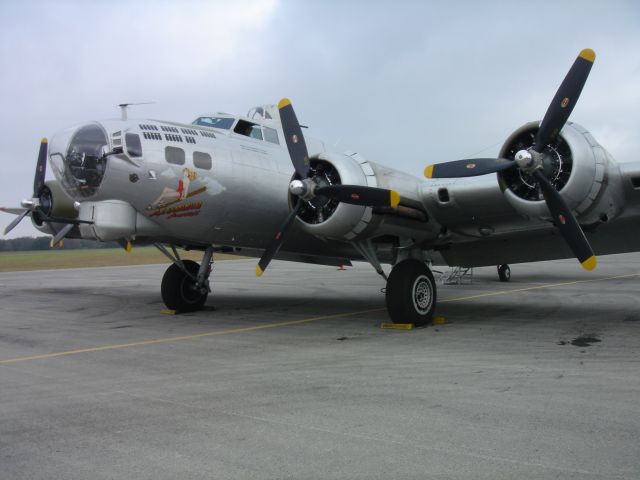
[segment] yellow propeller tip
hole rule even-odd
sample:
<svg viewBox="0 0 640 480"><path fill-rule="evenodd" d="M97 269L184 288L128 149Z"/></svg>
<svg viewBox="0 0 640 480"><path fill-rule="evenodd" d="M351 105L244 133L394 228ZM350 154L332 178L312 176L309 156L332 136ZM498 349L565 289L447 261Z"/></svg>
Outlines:
<svg viewBox="0 0 640 480"><path fill-rule="evenodd" d="M390 190L390 203L391 207L396 207L400 202L400 195L396 192L392 190L391 192Z"/></svg>
<svg viewBox="0 0 640 480"><path fill-rule="evenodd" d="M46 143L44 144L48 143L48 139L45 137L44 136L41 140L41 143Z"/></svg>
<svg viewBox="0 0 640 480"><path fill-rule="evenodd" d="M432 178L433 173L434 165L428 165L424 170L424 176L427 178Z"/></svg>
<svg viewBox="0 0 640 480"><path fill-rule="evenodd" d="M592 63L595 61L596 55L594 51L594 50L587 48L588 49L583 49L578 56Z"/></svg>
<svg viewBox="0 0 640 480"><path fill-rule="evenodd" d="M256 270L255 268L256 276L261 276L264 272L260 266L258 265L256 265Z"/></svg>
<svg viewBox="0 0 640 480"><path fill-rule="evenodd" d="M290 100L288 98L284 98L280 100L278 104L278 108L281 109L291 104Z"/></svg>
<svg viewBox="0 0 640 480"><path fill-rule="evenodd" d="M597 260L595 256L592 256L585 260L586 261L581 262L581 264L585 269L590 271L596 268L597 264Z"/></svg>
<svg viewBox="0 0 640 480"><path fill-rule="evenodd" d="M130 253L132 250L132 246L131 242L127 242L126 248L125 249L127 253Z"/></svg>

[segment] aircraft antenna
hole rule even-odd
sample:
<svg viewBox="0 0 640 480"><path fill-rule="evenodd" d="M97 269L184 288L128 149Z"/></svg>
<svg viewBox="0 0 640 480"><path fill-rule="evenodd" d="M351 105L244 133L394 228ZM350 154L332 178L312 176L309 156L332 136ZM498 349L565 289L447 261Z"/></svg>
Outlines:
<svg viewBox="0 0 640 480"><path fill-rule="evenodd" d="M136 103L123 103L118 105L119 108L120 106L121 112L121 120L127 120L128 118L127 111L127 107L133 105L145 105L154 104L157 102L138 102Z"/></svg>
<svg viewBox="0 0 640 480"><path fill-rule="evenodd" d="M493 144L483 148L480 150L471 154L467 155L469 157L474 157L479 154L488 150L496 147L501 145L504 141L502 140L499 141Z"/></svg>

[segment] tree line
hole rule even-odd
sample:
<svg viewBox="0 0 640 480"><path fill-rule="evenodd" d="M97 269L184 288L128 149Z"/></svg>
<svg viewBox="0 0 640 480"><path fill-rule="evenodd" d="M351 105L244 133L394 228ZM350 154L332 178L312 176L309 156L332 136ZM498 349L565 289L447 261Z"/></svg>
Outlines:
<svg viewBox="0 0 640 480"><path fill-rule="evenodd" d="M12 239L0 239L0 252L13 251L21 251L46 250L50 248L51 236L41 236L39 237L20 237ZM85 249L108 248L120 247L116 242L98 242L93 240L75 239L64 239L64 249Z"/></svg>

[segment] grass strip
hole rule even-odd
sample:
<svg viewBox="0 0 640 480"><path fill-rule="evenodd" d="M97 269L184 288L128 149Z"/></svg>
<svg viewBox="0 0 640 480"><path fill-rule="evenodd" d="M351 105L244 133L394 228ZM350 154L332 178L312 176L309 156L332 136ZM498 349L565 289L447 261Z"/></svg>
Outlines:
<svg viewBox="0 0 640 480"><path fill-rule="evenodd" d="M60 249L41 251L15 252L0 252L0 272L74 268L139 265L169 263L169 259L153 246L135 248L129 254L122 248L88 249L80 249L68 250ZM194 260L199 263L202 258L202 252L196 251L180 251L181 258ZM232 255L215 253L213 257L215 261L244 258Z"/></svg>

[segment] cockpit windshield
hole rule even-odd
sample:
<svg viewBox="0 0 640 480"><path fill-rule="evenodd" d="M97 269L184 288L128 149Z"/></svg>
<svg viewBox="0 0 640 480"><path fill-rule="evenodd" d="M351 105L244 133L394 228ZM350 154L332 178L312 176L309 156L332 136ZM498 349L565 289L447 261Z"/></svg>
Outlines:
<svg viewBox="0 0 640 480"><path fill-rule="evenodd" d="M191 123L194 125L198 125L215 128L227 130L231 128L236 118L218 117L200 117Z"/></svg>

